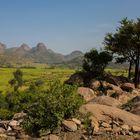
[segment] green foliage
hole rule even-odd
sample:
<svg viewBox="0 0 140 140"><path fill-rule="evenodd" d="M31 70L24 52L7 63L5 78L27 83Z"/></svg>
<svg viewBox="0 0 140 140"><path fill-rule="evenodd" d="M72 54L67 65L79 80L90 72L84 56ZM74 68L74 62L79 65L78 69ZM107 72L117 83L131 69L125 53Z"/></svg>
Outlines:
<svg viewBox="0 0 140 140"><path fill-rule="evenodd" d="M7 120L12 118L13 114L14 113L6 109L2 108L0 108L0 120Z"/></svg>
<svg viewBox="0 0 140 140"><path fill-rule="evenodd" d="M131 110L134 104L131 100L121 106L122 109L126 109Z"/></svg>
<svg viewBox="0 0 140 140"><path fill-rule="evenodd" d="M91 72L94 76L98 76L103 74L104 70L108 63L108 62L112 60L112 57L108 52L104 51L99 53L97 50L92 50L89 52L85 53L84 58L83 65L83 69L88 72Z"/></svg>
<svg viewBox="0 0 140 140"><path fill-rule="evenodd" d="M114 56L116 57L116 61L120 63L127 62L129 62L129 69L128 78L131 79L131 70L133 65L135 65L135 73L134 77L135 87L137 87L139 82L139 68L140 50L140 37L139 39L140 33L140 21L139 17L136 21L130 20L129 20L126 18L125 18L121 20L120 25L116 30L116 32L114 33L109 33L106 35L104 41L106 51L107 49L111 54L115 54Z"/></svg>
<svg viewBox="0 0 140 140"><path fill-rule="evenodd" d="M14 86L14 91L17 91L19 87L21 87L23 84L23 78L22 80L23 75L22 71L19 69L17 69L14 73L13 71L14 79L10 80L9 83L13 88Z"/></svg>
<svg viewBox="0 0 140 140"><path fill-rule="evenodd" d="M68 85L64 85L59 82L61 81L57 81L57 82L51 84L48 90L43 93L40 93L38 96L37 100L30 105L26 111L28 115L28 116L23 123L23 128L29 133L37 134L41 131L47 130L48 129L52 130L61 125L62 120L73 116L76 112L81 104L82 104L82 100L81 97L78 96L75 91L76 89L75 87Z"/></svg>

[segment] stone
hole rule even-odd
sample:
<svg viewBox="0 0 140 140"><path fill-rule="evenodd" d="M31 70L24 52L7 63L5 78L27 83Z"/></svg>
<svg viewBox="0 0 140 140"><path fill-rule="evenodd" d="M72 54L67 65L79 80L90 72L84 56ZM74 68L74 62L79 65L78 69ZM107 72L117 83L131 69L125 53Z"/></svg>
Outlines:
<svg viewBox="0 0 140 140"><path fill-rule="evenodd" d="M23 112L19 113L14 114L13 120L17 120L24 119L27 114Z"/></svg>
<svg viewBox="0 0 140 140"><path fill-rule="evenodd" d="M12 120L11 122L10 120L9 126L17 126L18 125L18 121L14 120Z"/></svg>
<svg viewBox="0 0 140 140"><path fill-rule="evenodd" d="M13 129L9 126L8 125L7 131L11 131Z"/></svg>
<svg viewBox="0 0 140 140"><path fill-rule="evenodd" d="M125 83L121 85L121 89L125 91L130 92L135 89L134 84L130 83Z"/></svg>
<svg viewBox="0 0 140 140"><path fill-rule="evenodd" d="M140 132L140 127L138 126L132 126L132 131L135 132Z"/></svg>
<svg viewBox="0 0 140 140"><path fill-rule="evenodd" d="M98 89L101 85L100 81L94 79L92 80L91 80L90 84L90 88L94 90L98 90Z"/></svg>
<svg viewBox="0 0 140 140"><path fill-rule="evenodd" d="M55 135L51 134L49 136L49 140L59 140L59 137Z"/></svg>
<svg viewBox="0 0 140 140"><path fill-rule="evenodd" d="M103 129L107 132L112 132L114 130L110 128L105 128Z"/></svg>
<svg viewBox="0 0 140 140"><path fill-rule="evenodd" d="M118 133L118 134L123 130L119 127L117 127L114 129L113 130L114 133Z"/></svg>
<svg viewBox="0 0 140 140"><path fill-rule="evenodd" d="M18 135L14 132L7 132L7 134L6 132L7 136L14 136Z"/></svg>
<svg viewBox="0 0 140 140"><path fill-rule="evenodd" d="M88 138L84 135L82 135L80 139L81 140L88 140Z"/></svg>
<svg viewBox="0 0 140 140"><path fill-rule="evenodd" d="M77 126L75 122L67 120L64 120L62 123L65 129L69 131L76 131L77 130Z"/></svg>
<svg viewBox="0 0 140 140"><path fill-rule="evenodd" d="M97 119L93 116L92 115L89 119L91 120L91 126L94 130L94 132L98 132L99 130L99 124Z"/></svg>
<svg viewBox="0 0 140 140"><path fill-rule="evenodd" d="M104 122L100 125L103 126L105 128L110 128L111 127L108 123Z"/></svg>
<svg viewBox="0 0 140 140"><path fill-rule="evenodd" d="M127 125L125 124L120 127L124 130L130 130L130 127Z"/></svg>
<svg viewBox="0 0 140 140"><path fill-rule="evenodd" d="M76 123L77 125L81 125L81 121L75 118L72 118L72 121Z"/></svg>
<svg viewBox="0 0 140 140"><path fill-rule="evenodd" d="M133 104L130 111L132 113L140 116L140 101L138 102Z"/></svg>
<svg viewBox="0 0 140 140"><path fill-rule="evenodd" d="M0 140L7 140L7 136L8 137L6 134L0 134Z"/></svg>
<svg viewBox="0 0 140 140"><path fill-rule="evenodd" d="M8 125L10 121L0 121L0 127L5 128L3 129L7 129Z"/></svg>
<svg viewBox="0 0 140 140"><path fill-rule="evenodd" d="M6 132L6 130L4 128L0 127L0 134L2 134Z"/></svg>
<svg viewBox="0 0 140 140"><path fill-rule="evenodd" d="M61 127L59 127L55 128L52 132L52 134L60 134L61 132Z"/></svg>
<svg viewBox="0 0 140 140"><path fill-rule="evenodd" d="M18 138L18 139L25 140L31 140L31 137L30 136L25 134L21 134Z"/></svg>
<svg viewBox="0 0 140 140"><path fill-rule="evenodd" d="M83 87L79 87L77 93L81 96L82 96L85 101L88 102L95 98L96 96L96 92L89 88Z"/></svg>

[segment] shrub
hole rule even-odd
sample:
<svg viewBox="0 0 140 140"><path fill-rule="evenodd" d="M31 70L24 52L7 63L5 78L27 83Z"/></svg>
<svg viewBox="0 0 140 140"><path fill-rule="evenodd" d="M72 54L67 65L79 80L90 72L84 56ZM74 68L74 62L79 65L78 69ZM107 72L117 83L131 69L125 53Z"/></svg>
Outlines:
<svg viewBox="0 0 140 140"><path fill-rule="evenodd" d="M96 50L93 49L89 52L85 53L83 63L83 69L87 72L88 72L92 73L95 77L100 76L102 76L105 68L107 66L108 62L112 60L112 57L108 52L104 51L100 52L100 53Z"/></svg>
<svg viewBox="0 0 140 140"><path fill-rule="evenodd" d="M73 116L79 108L82 103L82 99L76 93L76 88L72 86L68 85L63 85L59 82L61 81L58 81L51 84L48 90L43 93L40 93L38 96L38 100L30 105L26 111L27 113L27 117L23 123L23 125L22 125L26 132L38 135L40 132L48 129L51 130L53 130L59 126L60 126L63 119L69 118Z"/></svg>
<svg viewBox="0 0 140 140"><path fill-rule="evenodd" d="M13 114L14 113L6 109L2 108L0 108L0 120L7 120L12 118Z"/></svg>
<svg viewBox="0 0 140 140"><path fill-rule="evenodd" d="M13 73L14 78L9 81L9 83L14 89L14 91L17 91L19 87L21 87L23 84L23 78L22 80L23 75L22 71L19 69L18 69L14 72Z"/></svg>

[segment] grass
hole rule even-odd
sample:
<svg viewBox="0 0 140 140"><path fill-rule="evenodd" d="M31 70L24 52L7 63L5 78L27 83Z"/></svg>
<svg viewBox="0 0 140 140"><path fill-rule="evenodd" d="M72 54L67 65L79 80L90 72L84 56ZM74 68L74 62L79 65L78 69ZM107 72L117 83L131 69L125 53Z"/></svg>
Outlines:
<svg viewBox="0 0 140 140"><path fill-rule="evenodd" d="M59 80L63 82L64 81L69 78L69 76L75 72L77 70L71 69L67 69L57 68L53 69L47 68L38 67L36 68L21 68L21 69L23 73L23 80L25 80L25 87L22 87L23 91L31 82L38 80L42 80L46 83L50 81L56 80L60 79ZM8 83L9 80L13 78L13 72L17 69L15 68L0 68L0 92L5 92L9 89L11 88L9 84ZM127 70L119 69L113 69L107 68L105 71L114 75L122 75L127 77L128 73L127 75L128 71Z"/></svg>
<svg viewBox="0 0 140 140"><path fill-rule="evenodd" d="M126 69L127 70L123 69L114 69L108 68L105 70L107 73L111 73L112 75L119 76L121 75L127 77L128 75L128 70Z"/></svg>
<svg viewBox="0 0 140 140"><path fill-rule="evenodd" d="M34 69L30 68L30 69L23 68L21 69L23 73L23 79L26 81L25 84L28 85L28 83L33 82L33 81L41 79L42 80L45 82L51 81L57 79L61 80L62 82L69 78L70 75L76 71L73 69L55 69L39 68ZM13 78L13 72L17 69L13 68L0 68L0 92L7 91L10 87L10 85L8 83L9 80Z"/></svg>

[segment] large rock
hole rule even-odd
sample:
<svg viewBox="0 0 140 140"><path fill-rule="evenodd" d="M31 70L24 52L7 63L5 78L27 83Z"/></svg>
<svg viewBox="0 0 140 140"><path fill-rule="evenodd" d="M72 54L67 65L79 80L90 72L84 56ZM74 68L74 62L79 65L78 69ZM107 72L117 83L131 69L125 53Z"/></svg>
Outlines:
<svg viewBox="0 0 140 140"><path fill-rule="evenodd" d="M140 116L140 101L134 104L133 105L130 111L132 113Z"/></svg>
<svg viewBox="0 0 140 140"><path fill-rule="evenodd" d="M132 131L135 132L140 132L140 127L136 126L132 126Z"/></svg>
<svg viewBox="0 0 140 140"><path fill-rule="evenodd" d="M69 131L76 131L77 130L77 126L75 122L67 120L64 120L62 123L65 129Z"/></svg>
<svg viewBox="0 0 140 140"><path fill-rule="evenodd" d="M121 85L121 89L125 91L130 92L135 89L134 84L130 83L125 83Z"/></svg>
<svg viewBox="0 0 140 140"><path fill-rule="evenodd" d="M129 82L129 79L125 77L121 76L118 76L108 75L106 76L105 77L105 81L114 85L118 86L123 83Z"/></svg>
<svg viewBox="0 0 140 140"><path fill-rule="evenodd" d="M95 97L90 103L93 103L105 105L116 107L120 106L121 104L119 101L111 97L105 96L97 96L99 97Z"/></svg>
<svg viewBox="0 0 140 140"><path fill-rule="evenodd" d="M104 105L96 104L85 104L80 107L80 112L86 114L84 113L90 112L94 117L98 118L99 121L103 121L107 122L113 119L116 120L118 120L120 123L125 124L131 126L136 126L140 127L140 116L138 116L124 110L119 109L117 108Z"/></svg>
<svg viewBox="0 0 140 140"><path fill-rule="evenodd" d="M83 98L86 102L90 101L96 97L96 92L89 88L83 87L79 87L77 92L78 92L79 95L83 97Z"/></svg>

